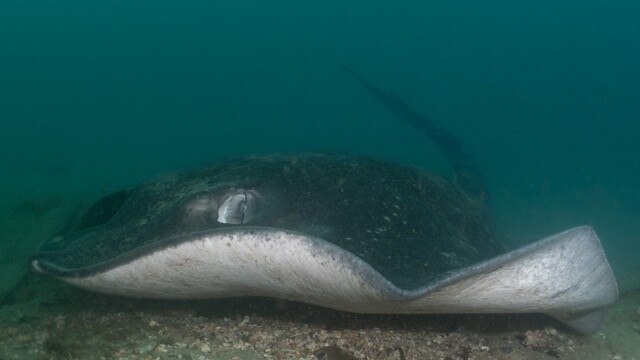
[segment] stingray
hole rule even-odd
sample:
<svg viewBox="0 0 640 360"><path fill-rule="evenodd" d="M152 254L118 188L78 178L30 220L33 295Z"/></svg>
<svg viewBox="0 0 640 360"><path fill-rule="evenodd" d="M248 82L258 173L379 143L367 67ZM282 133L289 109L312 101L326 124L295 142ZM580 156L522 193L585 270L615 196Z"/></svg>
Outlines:
<svg viewBox="0 0 640 360"><path fill-rule="evenodd" d="M508 252L493 230L483 199L463 186L416 168L359 155L307 154L257 156L221 161L207 167L172 173L104 197L88 208L72 231L43 242L31 262L33 268L88 290L129 297L172 299L192 299L249 296L263 296L308 303L350 312L387 314L452 313L545 313L582 333L593 332L602 324L606 308L618 298L617 284L595 231L587 226L574 228ZM472 185L475 189L479 181L464 181Z"/></svg>

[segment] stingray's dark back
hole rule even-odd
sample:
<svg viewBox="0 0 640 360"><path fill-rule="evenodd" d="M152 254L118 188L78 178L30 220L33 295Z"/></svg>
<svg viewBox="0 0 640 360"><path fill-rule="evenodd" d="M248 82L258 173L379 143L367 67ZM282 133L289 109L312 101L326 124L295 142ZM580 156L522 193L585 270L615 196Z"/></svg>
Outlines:
<svg viewBox="0 0 640 360"><path fill-rule="evenodd" d="M442 179L413 168L363 157L318 154L256 157L222 162L210 167L193 171L173 174L143 184L112 199L119 201L120 208L114 208L112 201L101 200L109 206L92 206L84 218L106 219L104 224L82 228L66 236L53 239L42 246L36 257L41 263L50 265L49 271L80 276L110 268L161 247L168 246L226 227L259 226L298 231L326 240L358 256L399 287L409 289L425 285L449 272L490 258L502 252L502 248L495 238L485 211L456 186ZM259 193L259 215L251 222L241 225L220 224L217 220L218 207L223 197L234 189L245 189Z"/></svg>

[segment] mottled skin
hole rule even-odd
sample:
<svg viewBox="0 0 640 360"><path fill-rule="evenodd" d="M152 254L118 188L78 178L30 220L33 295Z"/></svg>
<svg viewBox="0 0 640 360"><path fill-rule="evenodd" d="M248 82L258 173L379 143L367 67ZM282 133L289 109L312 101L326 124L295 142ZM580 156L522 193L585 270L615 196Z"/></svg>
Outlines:
<svg viewBox="0 0 640 360"><path fill-rule="evenodd" d="M178 243L191 234L227 227L258 226L297 231L335 244L361 258L399 287L410 289L425 285L449 272L492 257L503 251L489 226L484 209L455 185L417 169L371 158L328 154L302 154L293 156L275 156L252 157L221 162L210 167L166 176L143 184L131 190L110 219L103 224L78 230L66 236L57 238L43 245L36 257L48 270L63 275L84 275L116 266L122 258L130 259L137 252L150 252L155 248ZM224 224L219 221L218 210L232 194L253 194L251 213L247 210L242 213L245 223ZM84 218L97 218L88 212ZM99 205L90 211L101 211ZM104 205L110 209L113 203Z"/></svg>

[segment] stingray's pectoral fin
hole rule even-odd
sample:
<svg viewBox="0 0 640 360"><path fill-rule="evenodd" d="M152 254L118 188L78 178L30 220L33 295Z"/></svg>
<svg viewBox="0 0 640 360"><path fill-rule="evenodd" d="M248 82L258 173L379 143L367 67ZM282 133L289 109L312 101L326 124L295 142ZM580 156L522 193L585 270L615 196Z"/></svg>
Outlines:
<svg viewBox="0 0 640 360"><path fill-rule="evenodd" d="M413 306L440 312L515 313L543 313L555 317L576 331L583 333L593 332L603 323L606 308L617 300L618 292L616 281L597 236L590 227L578 227L550 237L475 266L466 269L442 281L437 287L414 301Z"/></svg>
<svg viewBox="0 0 640 360"><path fill-rule="evenodd" d="M584 334L589 334L593 333L601 327L604 323L607 311L607 308L601 308L583 313L575 313L552 315L569 327L578 332Z"/></svg>

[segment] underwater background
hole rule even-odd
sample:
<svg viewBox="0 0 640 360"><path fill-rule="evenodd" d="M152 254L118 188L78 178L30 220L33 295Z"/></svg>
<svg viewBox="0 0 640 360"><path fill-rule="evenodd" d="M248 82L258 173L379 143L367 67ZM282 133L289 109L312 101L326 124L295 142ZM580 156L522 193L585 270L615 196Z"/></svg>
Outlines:
<svg viewBox="0 0 640 360"><path fill-rule="evenodd" d="M384 107L340 68L349 65L380 87L393 90L416 111L459 137L483 170L492 193L492 213L501 235L514 247L578 225L592 225L599 234L623 293L640 289L640 27L640 1L554 1L296 1L31 1L5 0L0 3L0 209L2 232L0 239L0 263L11 263L10 272L27 268L24 259L12 255L26 238L33 244L45 239L17 236L25 230L16 217L39 216L60 203L87 201L168 171L204 165L218 159L251 154L329 151L364 154L417 166L451 179L452 172L439 149Z"/></svg>

